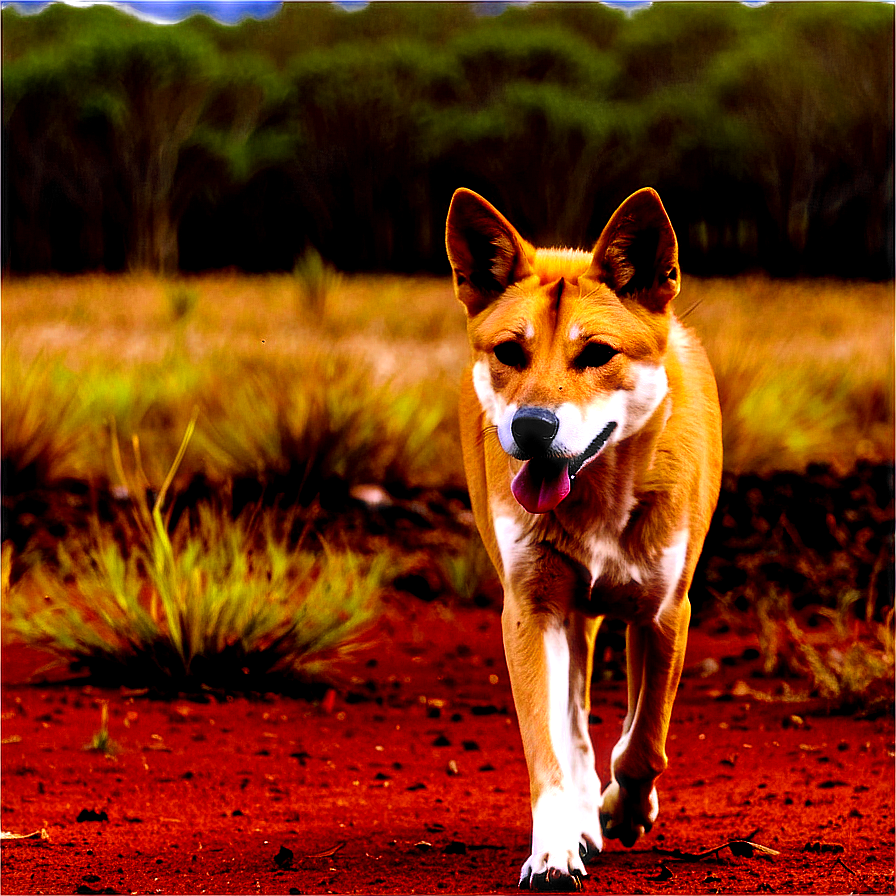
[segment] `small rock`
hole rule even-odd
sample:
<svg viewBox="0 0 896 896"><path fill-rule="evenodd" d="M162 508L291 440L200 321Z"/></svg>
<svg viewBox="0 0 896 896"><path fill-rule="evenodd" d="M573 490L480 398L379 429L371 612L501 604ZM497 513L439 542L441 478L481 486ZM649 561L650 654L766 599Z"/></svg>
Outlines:
<svg viewBox="0 0 896 896"><path fill-rule="evenodd" d="M275 864L282 870L287 870L292 867L294 859L294 852L282 845L281 846L278 852L274 857Z"/></svg>
<svg viewBox="0 0 896 896"><path fill-rule="evenodd" d="M721 667L719 663L716 659L710 657L705 659L697 665L696 670L700 678L707 678L719 673Z"/></svg>
<svg viewBox="0 0 896 896"><path fill-rule="evenodd" d="M464 842L455 840L448 843L443 849L443 853L449 855L463 855L467 853L467 847Z"/></svg>
<svg viewBox="0 0 896 896"><path fill-rule="evenodd" d="M808 841L801 851L822 854L834 854L844 852L844 848L843 844L821 841Z"/></svg>
<svg viewBox="0 0 896 896"><path fill-rule="evenodd" d="M90 809L82 809L76 819L77 822L107 822L109 819L105 810L97 811Z"/></svg>

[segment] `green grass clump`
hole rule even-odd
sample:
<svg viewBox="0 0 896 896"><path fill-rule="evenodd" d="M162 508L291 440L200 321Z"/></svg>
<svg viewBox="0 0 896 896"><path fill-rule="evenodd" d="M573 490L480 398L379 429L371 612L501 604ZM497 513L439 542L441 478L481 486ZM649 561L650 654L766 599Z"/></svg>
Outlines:
<svg viewBox="0 0 896 896"><path fill-rule="evenodd" d="M894 704L894 609L890 608L881 620L875 618L874 603L870 596L866 600L864 617L855 613L863 598L857 591L845 594L835 608L818 608L817 612L827 621L819 631L809 632L796 618L786 597L774 591L758 602L753 622L757 632L764 669L767 675L791 675L808 682L813 696L820 698L830 712L855 712L872 715L890 711Z"/></svg>
<svg viewBox="0 0 896 896"><path fill-rule="evenodd" d="M377 382L367 364L339 356L312 354L298 362L245 371L231 389L213 387L207 390L204 404L207 426L201 437L199 450L214 478L252 477L260 480L288 476L305 503L312 498L321 484L337 480L350 485L373 483L415 485L461 478L459 453L451 441L456 429L454 395L450 390L435 391L422 384L396 389L389 383Z"/></svg>
<svg viewBox="0 0 896 896"><path fill-rule="evenodd" d="M83 425L76 378L61 365L40 356L29 364L8 349L3 349L0 371L0 403L2 407L2 439L0 443L0 456L4 493L8 495L50 486L68 476L75 476L82 472L78 456L83 446Z"/></svg>
<svg viewBox="0 0 896 896"><path fill-rule="evenodd" d="M725 469L735 473L804 470L810 463L827 463L848 471L860 458L877 463L893 460L895 398L893 285L828 281L779 281L757 276L726 280L701 280L689 277L682 291L681 313L699 335L712 364L718 385L722 415Z"/></svg>
<svg viewBox="0 0 896 896"><path fill-rule="evenodd" d="M312 318L319 321L323 319L326 313L328 300L341 283L341 276L333 266L324 260L316 248L309 245L296 262L293 271L298 310L308 312Z"/></svg>
<svg viewBox="0 0 896 896"><path fill-rule="evenodd" d="M111 736L108 724L108 703L104 700L101 704L101 718L100 727L94 734L90 742L84 746L84 750L91 752L96 752L108 757L113 757L118 753L119 749L118 745Z"/></svg>
<svg viewBox="0 0 896 896"><path fill-rule="evenodd" d="M194 405L201 409L196 437L179 469L180 483L200 474L223 487L234 478L251 477L267 485L287 477L308 503L322 484L336 480L348 485L367 483L407 486L462 482L456 428L456 386L430 380L402 385L380 379L363 359L316 350L288 360L271 360L259 365L223 357L199 365L181 353L172 352L162 361L134 365L93 363L78 371L67 368L62 359L39 356L27 363L12 347L3 351L3 465L6 494L50 487L66 475L101 482L116 478L110 463L109 432L112 427L127 441L139 437L149 484L158 484L166 473L157 458L172 456Z"/></svg>
<svg viewBox="0 0 896 896"><path fill-rule="evenodd" d="M42 566L9 591L6 633L89 671L98 681L177 692L206 687L239 690L271 690L298 681L316 681L363 643L362 636L377 616L377 598L384 584L388 561L381 557L372 560L355 553L329 550L319 553L291 550L283 538L254 538L244 526L202 512L194 532L184 522L169 541L167 534L155 533L147 543L124 551L109 534L98 533L94 543L82 549L59 549L57 572Z"/></svg>
<svg viewBox="0 0 896 896"><path fill-rule="evenodd" d="M452 593L466 601L487 601L490 592L497 592L497 574L482 542L478 535L474 535L459 553L446 553L442 558L441 565L448 585Z"/></svg>
<svg viewBox="0 0 896 896"><path fill-rule="evenodd" d="M192 431L192 423L152 511L137 512L137 538L116 539L108 527L96 526L90 544L59 545L56 566L40 564L7 593L6 633L89 670L98 680L169 691L186 691L206 687L239 690L265 690L320 678L362 643L362 636L374 620L390 561L385 555L370 559L354 553L325 548L321 553L292 548L287 539L268 528L257 531L203 507L169 533L161 508Z"/></svg>

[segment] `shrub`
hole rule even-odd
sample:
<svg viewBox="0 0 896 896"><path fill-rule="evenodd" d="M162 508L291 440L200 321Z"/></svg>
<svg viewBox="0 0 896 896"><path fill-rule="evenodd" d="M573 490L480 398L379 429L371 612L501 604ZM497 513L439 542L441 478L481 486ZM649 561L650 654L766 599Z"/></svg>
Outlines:
<svg viewBox="0 0 896 896"><path fill-rule="evenodd" d="M2 462L2 483L4 494L9 495L49 486L58 480L78 473L77 454L81 446L82 426L76 379L59 364L51 362L41 354L28 364L8 349L4 349L2 355L2 373L0 377L0 390L3 418L3 436L0 442L0 458Z"/></svg>
<svg viewBox="0 0 896 896"><path fill-rule="evenodd" d="M136 510L133 544L122 546L109 529L96 523L90 543L59 544L55 568L40 564L10 590L6 573L7 633L87 669L101 681L179 691L210 687L241 690L270 689L327 675L335 664L360 645L362 635L376 617L377 600L389 563L388 556L368 557L327 547L320 554L294 548L269 526L255 531L203 507L169 533L162 511L172 479L192 432L195 416L152 510Z"/></svg>
<svg viewBox="0 0 896 896"><path fill-rule="evenodd" d="M398 389L387 383L377 383L369 366L350 358L313 354L288 365L270 365L235 378L235 389L211 388L207 394L208 435L203 435L202 451L215 475L231 478L286 479L286 484L304 504L313 499L323 484L338 481L349 485L375 483L411 485L432 478L459 476L458 452L444 451L444 432L453 432L454 418L453 392L446 390L435 393L424 384Z"/></svg>
<svg viewBox="0 0 896 896"><path fill-rule="evenodd" d="M875 619L873 598L870 594L866 600L864 617L860 618L855 611L863 598L857 591L844 594L836 608L818 608L818 612L828 623L820 633L811 633L798 622L786 597L774 591L758 602L754 617L765 674L789 673L809 682L813 694L821 699L829 711L874 714L889 711L894 705L894 608L887 610L882 619Z"/></svg>
<svg viewBox="0 0 896 896"><path fill-rule="evenodd" d="M298 309L308 311L314 319L320 321L326 316L328 298L338 287L341 281L341 277L334 267L325 261L314 246L309 246L300 257L296 263L293 270Z"/></svg>

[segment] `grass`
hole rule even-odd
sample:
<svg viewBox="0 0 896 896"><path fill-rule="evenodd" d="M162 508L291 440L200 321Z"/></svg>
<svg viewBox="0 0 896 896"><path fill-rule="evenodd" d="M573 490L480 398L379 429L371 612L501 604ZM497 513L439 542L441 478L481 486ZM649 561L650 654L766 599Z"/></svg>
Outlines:
<svg viewBox="0 0 896 896"><path fill-rule="evenodd" d="M497 575L479 536L474 534L460 552L454 553L445 552L441 562L444 575L452 594L466 601L482 601L487 603L492 593L500 593L500 587L497 581Z"/></svg>
<svg viewBox="0 0 896 896"><path fill-rule="evenodd" d="M94 734L90 742L84 746L84 750L92 752L96 752L108 757L114 757L119 751L119 746L112 738L109 731L108 722L108 702L102 701L100 706L101 712L100 728Z"/></svg>
<svg viewBox="0 0 896 896"><path fill-rule="evenodd" d="M111 479L108 431L112 421L123 438L141 437L150 482L157 486L166 471L154 459L172 456L194 404L202 409L196 441L180 470L182 480L200 472L219 482L238 476L290 471L311 481L335 475L356 482L389 480L407 485L462 481L455 418L457 372L463 362L463 336L454 297L431 282L412 280L433 339L423 341L408 321L406 292L398 293L399 278L386 278L382 292L369 280L347 282L325 323L296 313L291 297L291 278L209 278L177 285L147 279L86 277L13 281L4 288L4 423L3 458L8 469L28 468L33 484L51 484L63 467L85 478ZM216 298L195 304L184 319L173 319L171 294L174 289ZM370 324L351 331L344 315L356 313ZM123 295L136 297L134 305L120 301ZM34 354L33 345L54 347Z"/></svg>
<svg viewBox="0 0 896 896"><path fill-rule="evenodd" d="M874 598L870 593L865 597L855 591L842 595L837 606L815 608L820 622L812 629L799 621L786 595L774 590L758 599L753 612L745 618L757 632L764 673L768 676L794 677L809 683L810 692L804 695L818 697L829 712L859 713L870 715L890 712L893 708L896 661L894 657L894 608L890 607L881 618L875 618Z"/></svg>
<svg viewBox="0 0 896 896"><path fill-rule="evenodd" d="M8 552L4 557L6 633L92 672L99 680L176 692L210 687L231 690L269 689L272 680L287 683L321 678L362 643L362 636L376 617L378 596L386 580L390 561L386 554L371 558L326 547L321 553L293 548L286 536L264 528L260 532L201 506L192 520L186 514L172 534L162 512L172 481L193 433L190 425L152 509L135 503L134 528L123 547L111 528L96 524L88 544L60 542L55 564L36 564L22 582L8 586ZM118 455L115 462L131 493L138 493L137 474L128 475Z"/></svg>
<svg viewBox="0 0 896 896"><path fill-rule="evenodd" d="M433 471L460 479L459 465L452 459L445 441L455 430L453 390L429 392L425 383L399 388L390 383L378 383L367 365L337 356L312 353L298 362L246 371L230 389L223 381L207 391L204 404L206 426L200 449L212 477L225 480L248 476L260 479L288 476L294 481L299 495L313 496L322 483L335 480L351 485L373 483L419 485L433 479Z"/></svg>
<svg viewBox="0 0 896 896"><path fill-rule="evenodd" d="M384 485L395 492L421 487L452 489L463 485L455 407L459 374L468 356L462 312L446 279L341 276L310 254L290 274L263 276L212 275L172 281L135 276L5 278L2 313L3 490L7 502L70 477L116 488L135 502L130 526L93 519L92 537L63 539L53 563L38 563L10 587L10 550L4 549L6 631L101 672L187 687L215 681L238 687L276 675L319 675L350 648L376 612L376 594L388 577L390 561L336 548L305 550L263 515L246 524L206 508L194 508L174 526L138 503L138 496L155 493L158 514L171 510L162 499L200 476L220 495L239 479L250 479L303 505L317 500L324 483ZM730 280L686 279L678 307L703 340L716 372L723 412L726 468L736 473L802 469L816 461L847 469L859 460L892 462L894 435L893 286L825 281L776 282L759 276ZM822 653L781 614L768 615L768 654L801 669L833 703L859 700L865 678L892 681L892 622L867 620L856 641L843 640L834 620L828 624L840 647ZM491 574L479 547L471 546L441 560L442 576L459 596L475 597ZM115 454L118 437L134 450ZM181 451L181 436L189 426L193 436Z"/></svg>
<svg viewBox="0 0 896 896"><path fill-rule="evenodd" d="M52 485L65 478L85 474L80 464L86 420L79 401L76 378L60 364L40 355L27 364L12 349L4 348L0 357L0 404L2 408L3 439L0 443L0 456L4 493L14 494Z"/></svg>
<svg viewBox="0 0 896 896"><path fill-rule="evenodd" d="M700 335L714 368L719 387L726 469L736 473L805 469L809 463L822 462L847 470L860 458L877 462L893 460L894 420L894 310L892 285L822 281L777 282L759 276L734 280L686 281L678 307L683 311L697 304L685 320Z"/></svg>
<svg viewBox="0 0 896 896"><path fill-rule="evenodd" d="M386 581L387 557L371 560L356 553L328 549L321 553L291 550L284 540L254 538L239 524L204 514L197 532L178 531L170 544L161 536L125 551L110 536L100 535L92 546L71 550L60 548L58 572L40 566L11 590L6 606L6 633L90 672L100 681L177 692L208 687L227 690L262 690L322 678L363 643L362 636L376 618L378 596Z"/></svg>
<svg viewBox="0 0 896 896"><path fill-rule="evenodd" d="M326 314L329 300L340 284L341 278L337 270L324 260L316 248L309 245L297 261L293 271L295 283L298 309L311 315L315 320L323 320Z"/></svg>
<svg viewBox="0 0 896 896"><path fill-rule="evenodd" d="M107 472L107 452L89 453L111 416L124 436L139 433L150 457L169 455L195 403L208 411L200 421L200 442L212 430L219 441L218 463L228 451L242 459L261 451L257 463L268 463L308 420L320 419L312 405L360 426L358 405L369 407L370 429L378 429L383 439L416 437L407 419L438 406L439 422L421 421L420 442L450 428L450 436L432 458L409 462L411 479L425 467L430 482L461 480L453 419L458 377L468 353L462 314L446 280L389 276L328 279L309 261L306 273L252 277L217 275L171 282L147 278L98 276L13 279L4 284L4 453L13 462L36 455L49 461L36 475L51 475L70 460L85 473ZM702 338L716 371L723 413L726 468L735 473L804 468L811 462L828 462L847 469L858 459L892 460L894 435L893 285L814 281L779 282L758 276L729 280L687 279L677 307ZM327 292L326 310L295 298L304 289ZM176 295L204 296L178 318ZM348 445L344 467L355 464L360 448ZM405 416L405 424L392 426L396 413ZM52 418L35 410L54 407Z"/></svg>

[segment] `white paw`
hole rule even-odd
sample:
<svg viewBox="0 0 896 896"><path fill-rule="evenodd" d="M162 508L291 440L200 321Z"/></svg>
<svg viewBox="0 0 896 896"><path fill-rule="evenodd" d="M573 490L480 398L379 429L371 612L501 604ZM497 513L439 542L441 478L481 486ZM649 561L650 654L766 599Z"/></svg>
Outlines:
<svg viewBox="0 0 896 896"><path fill-rule="evenodd" d="M535 890L579 891L582 887L582 879L587 873L583 863L601 851L603 843L597 807L587 797L578 802L561 789L547 791L541 796L533 810L532 854L522 867L519 886Z"/></svg>
<svg viewBox="0 0 896 896"><path fill-rule="evenodd" d="M570 892L580 892L582 888L582 879L587 873L584 867L578 848L574 850L547 852L531 855L524 864L521 871L519 883L520 888L535 890L548 890Z"/></svg>
<svg viewBox="0 0 896 896"><path fill-rule="evenodd" d="M600 820L604 835L611 839L619 839L625 846L630 847L642 836L650 830L658 814L658 798L656 790L652 783L642 783L627 781L619 782L614 780L607 786L602 798L600 812Z"/></svg>

